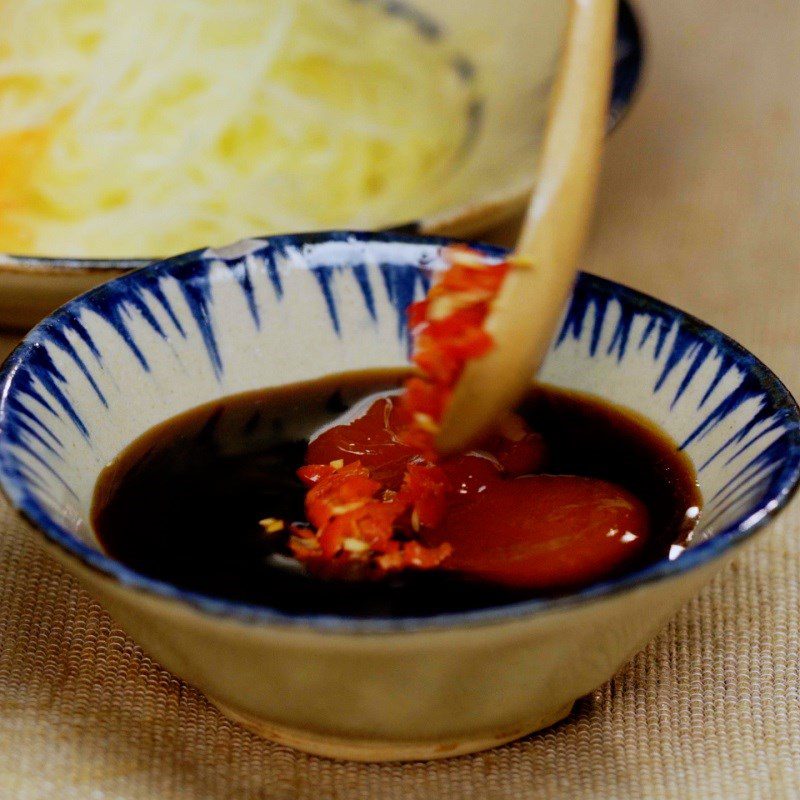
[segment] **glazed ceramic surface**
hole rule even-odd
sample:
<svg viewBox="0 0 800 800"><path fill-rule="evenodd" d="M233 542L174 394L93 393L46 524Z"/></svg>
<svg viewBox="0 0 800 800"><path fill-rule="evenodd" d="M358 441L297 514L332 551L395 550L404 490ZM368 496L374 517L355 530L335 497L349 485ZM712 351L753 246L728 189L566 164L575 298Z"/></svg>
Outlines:
<svg viewBox="0 0 800 800"><path fill-rule="evenodd" d="M567 0L505 0L502 15L491 0L426 0L424 14L414 13L406 3L384 2L387 12L400 16L425 36L437 38L451 51L464 80L473 85L476 99L469 142L449 184L443 186L437 213L418 222L398 218L395 224L426 233L469 236L520 211L533 184L537 158L545 123L549 93L557 66L561 40L567 17ZM0 254L0 326L28 327L70 298L127 270L147 264L151 259L73 259L49 252L50 258L34 258ZM631 7L623 0L619 15L614 82L609 111L609 129L615 126L630 103L641 74L643 54L640 32Z"/></svg>
<svg viewBox="0 0 800 800"><path fill-rule="evenodd" d="M404 309L428 287L432 272L440 267L440 241L367 234L339 233L247 240L220 250L197 251L127 274L69 303L34 329L5 365L0 386L0 482L15 506L37 527L48 549L84 581L142 646L177 674L201 688L228 713L273 738L322 754L369 759L436 757L474 750L517 737L561 718L576 699L609 678L744 541L782 507L797 484L800 467L800 422L796 405L780 382L755 358L725 336L681 312L621 286L585 274L580 277L540 376L546 382L595 394L640 412L669 433L695 463L705 506L693 543L681 556L564 597L437 617L357 620L332 616L295 616L198 595L143 577L102 554L87 518L97 475L127 444L155 424L186 409L232 393L356 369L404 365L409 345Z"/></svg>

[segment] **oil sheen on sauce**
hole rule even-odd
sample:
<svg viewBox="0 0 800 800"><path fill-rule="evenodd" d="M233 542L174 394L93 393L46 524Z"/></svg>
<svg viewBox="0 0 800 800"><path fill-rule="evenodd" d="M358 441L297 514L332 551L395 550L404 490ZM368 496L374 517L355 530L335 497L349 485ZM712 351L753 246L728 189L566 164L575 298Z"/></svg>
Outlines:
<svg viewBox="0 0 800 800"><path fill-rule="evenodd" d="M329 581L309 576L288 556L284 537L267 535L258 521L267 517L303 521L305 489L294 472L304 461L309 436L367 395L399 387L406 371L374 371L330 376L315 381L243 393L195 408L156 426L136 440L102 472L94 492L93 525L102 546L113 557L143 574L198 593L297 614L342 614L358 617L405 615L422 616L501 605L544 594L541 590L499 584L490 573L468 577L451 569L404 573L376 582ZM624 567L627 571L668 556L671 547L685 541L695 523L701 503L692 466L671 440L642 418L598 399L537 384L519 406L518 413L545 439L547 456L544 471L549 475L577 475L616 483L643 502L651 519L648 541ZM623 568L615 567L602 577L611 577Z"/></svg>

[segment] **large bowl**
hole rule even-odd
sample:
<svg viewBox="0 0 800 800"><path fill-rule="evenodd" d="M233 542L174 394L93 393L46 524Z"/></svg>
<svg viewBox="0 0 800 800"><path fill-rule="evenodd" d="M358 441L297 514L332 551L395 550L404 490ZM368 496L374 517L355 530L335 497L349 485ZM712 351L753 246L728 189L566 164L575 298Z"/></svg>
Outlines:
<svg viewBox="0 0 800 800"><path fill-rule="evenodd" d="M464 79L474 83L478 112L470 139L450 187L446 187L436 211L420 220L398 219L391 223L417 233L472 236L520 212L534 183L537 158L546 116L548 96L558 62L558 55L569 4L564 0L504 0L502 14L498 14L493 0L425 0L424 15L410 11L406 3L380 1L389 13L396 14L441 40L457 53L465 54L474 70ZM26 328L70 298L131 269L150 263L154 258L128 259L72 258L70 253L43 253L33 257L0 253L0 325ZM614 80L608 118L609 129L614 127L627 109L640 78L643 50L639 28L631 6L623 0L619 14ZM429 186L419 204L428 207Z"/></svg>
<svg viewBox="0 0 800 800"><path fill-rule="evenodd" d="M315 753L368 760L439 757L473 751L516 738L563 718L577 698L604 682L651 638L675 611L785 505L800 476L800 419L796 404L780 381L751 354L713 328L656 300L597 277L581 275L540 375L545 382L598 395L647 416L678 442L696 466L705 506L693 543L682 555L568 595L463 613L414 618L356 619L333 615L299 616L195 594L143 576L102 553L88 520L93 488L101 469L143 431L180 412L224 395L356 369L404 365L409 351L404 309L428 285L430 270L440 267L440 241L353 232L247 240L220 250L197 251L130 273L70 302L35 328L7 361L0 376L0 484L49 551L96 594L122 626L157 660L202 690L228 714L268 737Z"/></svg>

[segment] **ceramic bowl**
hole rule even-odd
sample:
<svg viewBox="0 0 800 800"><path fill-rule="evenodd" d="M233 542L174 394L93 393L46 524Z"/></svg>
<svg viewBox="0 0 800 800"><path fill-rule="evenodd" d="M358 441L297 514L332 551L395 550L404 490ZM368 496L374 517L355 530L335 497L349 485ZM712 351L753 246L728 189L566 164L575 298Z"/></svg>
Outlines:
<svg viewBox="0 0 800 800"><path fill-rule="evenodd" d="M47 549L95 595L153 658L200 689L227 714L269 738L318 754L367 760L433 758L474 751L522 736L565 717L575 700L606 680L662 627L663 623L780 510L796 487L800 473L800 419L794 399L762 363L726 336L688 315L630 289L590 275L580 276L540 376L551 384L591 393L642 413L668 433L695 463L705 506L693 543L682 555L565 596L436 617L356 619L336 616L296 616L186 592L134 572L102 553L88 520L93 487L102 468L143 431L181 411L229 394L343 371L405 365L409 344L404 313L409 301L422 295L440 261L441 241L372 234L340 233L247 240L223 249L197 251L127 274L68 303L34 329L6 363L0 377L0 483L15 507L31 522Z"/></svg>
<svg viewBox="0 0 800 800"><path fill-rule="evenodd" d="M475 86L474 127L457 169L442 188L442 196L431 202L429 186L419 204L435 209L422 220L397 219L389 224L424 234L473 235L520 212L531 189L546 115L549 91L558 62L557 56L569 6L566 0L505 0L499 15L492 0L426 0L424 15L412 11L405 3L380 1L388 12L399 16L426 36L438 38L456 54L469 54L458 61L461 77ZM153 258L137 259L64 258L75 254L46 253L47 258L0 254L0 325L27 328L68 299L128 270L149 263ZM623 0L619 15L614 82L609 112L609 129L618 122L631 101L640 76L643 50L639 27L631 7Z"/></svg>

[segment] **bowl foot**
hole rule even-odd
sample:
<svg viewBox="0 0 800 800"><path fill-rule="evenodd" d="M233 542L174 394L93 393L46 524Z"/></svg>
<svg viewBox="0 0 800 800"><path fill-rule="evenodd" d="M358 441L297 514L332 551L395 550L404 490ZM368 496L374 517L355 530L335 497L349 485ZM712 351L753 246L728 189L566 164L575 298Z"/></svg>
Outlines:
<svg viewBox="0 0 800 800"><path fill-rule="evenodd" d="M482 751L510 742L554 724L565 718L572 709L572 702L539 716L527 723L478 736L434 742L428 741L384 741L372 739L347 738L308 731L273 723L237 710L211 696L210 701L226 716L259 736L310 754L333 759L367 762L411 761L441 759Z"/></svg>

